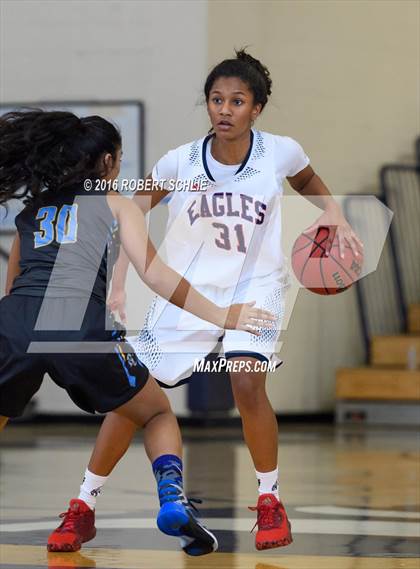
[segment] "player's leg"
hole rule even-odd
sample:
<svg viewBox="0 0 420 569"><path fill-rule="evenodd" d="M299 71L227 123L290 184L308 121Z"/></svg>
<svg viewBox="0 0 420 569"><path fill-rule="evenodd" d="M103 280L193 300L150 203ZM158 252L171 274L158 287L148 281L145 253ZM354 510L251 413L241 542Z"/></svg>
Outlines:
<svg viewBox="0 0 420 569"><path fill-rule="evenodd" d="M114 466L126 451L139 424L137 402L141 405L141 400L136 398L115 412L109 413L103 423L82 485L80 497L93 508L100 490ZM185 340L192 335L190 331L196 328L187 326L187 331L177 330L176 323L171 327L176 332L168 339L166 334L159 334L159 328L152 320L157 308L153 302L144 330L140 331L139 337L130 340L137 353L137 361L145 364L153 374L157 373L164 384L173 385L188 374L188 370L194 363L189 356L182 357ZM174 434L179 432L175 417L175 427L164 423L161 413L158 418L146 424L145 435L146 452L152 461L158 456L172 455L180 458L173 444L168 446L169 439L161 434L169 429ZM217 539L191 515L194 519L184 528L182 536L182 546L185 552L191 555L201 555L217 549ZM178 308L179 314L170 314L164 320L159 312L159 321L165 320L162 330L166 331L168 322L180 317L182 311ZM173 345L179 343L179 349L166 354L165 341ZM217 343L218 333L208 339L213 345ZM145 388L142 389L141 396L145 395ZM176 308L169 304L170 311Z"/></svg>
<svg viewBox="0 0 420 569"><path fill-rule="evenodd" d="M158 457L164 454L182 455L182 440L177 420L170 406L169 399L153 378L150 378L141 392L113 412L108 414L106 420L110 424L105 426L109 429L116 429L118 417L125 420L123 427L125 431L133 424L144 429L144 443L146 452L151 463ZM131 421L131 425L126 422ZM119 430L121 431L121 424Z"/></svg>
<svg viewBox="0 0 420 569"><path fill-rule="evenodd" d="M1 432L6 425L9 419L9 418L4 416L0 416L0 430Z"/></svg>
<svg viewBox="0 0 420 569"><path fill-rule="evenodd" d="M266 391L266 373L258 370L257 364L264 361L277 362L281 361L276 357L278 337L284 312L284 301L287 284L281 275L274 274L260 279L255 279L248 285L240 285L235 292L235 301L239 302L255 300L257 305L267 309L277 316L276 328L270 329L260 329L260 336L252 336L239 331L227 331L223 343L226 356L229 360L237 361L237 370L241 363L246 365L241 370L231 374L231 380L235 401L241 416L244 436L254 464L258 486L259 496L257 508L259 529L256 538L256 548L261 549L289 544L292 539L286 513L278 497L278 429L277 420Z"/></svg>
<svg viewBox="0 0 420 569"><path fill-rule="evenodd" d="M119 410L108 413L103 422L97 437L94 449L85 473L78 498L89 505L91 509L95 509L97 499L111 472L130 446L133 437L138 427L144 427L144 439L146 452L152 463L160 455L175 454L181 457L182 447L181 437L176 419L171 410L166 397L159 388L154 396L150 397L149 392L155 382L150 379L141 392L141 396L133 399ZM156 413L149 417L150 405L158 405ZM126 416L125 412L129 412L143 424L135 422Z"/></svg>
<svg viewBox="0 0 420 569"><path fill-rule="evenodd" d="M158 480L166 475L166 483L158 488L161 506L166 502L173 499L182 500L183 506L188 503L178 491L182 486L182 463L181 459L182 445L181 437L176 419L172 412L166 398L166 408L147 422L144 426L144 442L147 455L154 466L153 470ZM134 420L136 415L131 415L131 410L126 406L108 414L102 424L80 491L79 498L94 507L101 488L114 467L127 449L138 427ZM187 525L182 527L181 544L185 552L190 555L202 555L217 550L217 540L207 529L194 518L194 512L186 505L189 518ZM181 532L169 526L175 525L173 512L168 517L168 505L161 512L159 524L165 533L180 534ZM172 465L176 462L175 469L176 487L171 485L166 466L167 464ZM147 399L141 399L139 405L148 405ZM128 409L131 419L124 414ZM169 430L173 438L166 436ZM185 521L183 512L180 521ZM145 387L141 393L143 398L145 392ZM136 408L134 414L139 413Z"/></svg>
<svg viewBox="0 0 420 569"><path fill-rule="evenodd" d="M203 333L195 322L190 322L191 317L194 321L202 322L200 320L172 305L165 303L161 306L157 302L153 302L143 330L131 342L136 351L139 361L143 362L164 385L173 386L190 374L194 361L191 352L197 357L204 356L216 345L220 332L213 329ZM87 472L108 475L112 468L127 449L136 429L135 422L118 412L109 413L102 426ZM181 450L181 439L174 415L171 416L175 426L163 423L162 416L149 422L145 429L145 447L150 460L154 462L157 457L175 455L174 446L164 434L168 430L179 435L179 459ZM216 550L217 542L214 537L196 518L195 513L188 504L187 508L192 518L182 537L182 546L185 552L191 555L199 555ZM160 499L162 508L159 518L160 528L167 533L179 534L178 529L166 528L164 512L171 509L168 501L171 497L169 493L164 500ZM197 354L197 338L190 331L197 329L201 343L206 343L201 353ZM154 467L155 476L162 476L162 472L159 474ZM159 326L154 320L159 316ZM178 325L181 318L182 324ZM162 466L160 459L160 471Z"/></svg>
<svg viewBox="0 0 420 569"><path fill-rule="evenodd" d="M189 523L189 519L182 502L186 501L182 489L182 467L181 454L182 450L181 437L176 419L171 410L167 397L152 378L129 401L115 409L113 416L109 416L104 431L99 438L99 444L93 458L97 465L98 472L90 473L98 479L99 486L90 492L95 497L101 492L101 483L105 482L107 476L122 455L133 432L132 425L144 428L147 453L153 464L154 472L166 477L165 493L180 502L179 509L183 516L174 517L179 526ZM85 481L81 488L81 497L70 502L70 506L63 523L48 539L48 551L77 551L82 543L93 538L95 534L94 523L94 512L91 501L86 488ZM125 438L125 444L120 445L116 437L124 433L128 426L129 437Z"/></svg>
<svg viewBox="0 0 420 569"><path fill-rule="evenodd" d="M93 538L96 533L94 522L94 505L103 485L112 469L125 452L137 427L143 427L145 447L157 481L160 505L160 509L157 522L160 529L166 534L182 536L184 551L190 555L202 555L217 550L217 539L196 520L183 491L182 460L182 441L176 418L171 409L167 397L151 377L142 389L127 402L106 416L77 500L70 500L70 507L62 524L50 535L47 546L50 551L77 551L83 543Z"/></svg>
<svg viewBox="0 0 420 569"><path fill-rule="evenodd" d="M277 420L266 392L266 372L251 371L253 372L239 371L230 374L233 393L236 405L241 416L244 439L249 449L256 470L262 472L274 471L277 466L278 442L278 429ZM246 356L228 359L232 362L250 363L252 368L257 360Z"/></svg>
<svg viewBox="0 0 420 569"><path fill-rule="evenodd" d="M182 535L180 528L188 523L188 515L184 504L186 500L183 490L182 461L182 442L178 424L166 396L153 379L150 379L141 393L116 410L110 418L111 427L116 426L118 417L130 420L138 426L144 428L144 442L146 452L152 464L153 471L157 482L160 505L160 510L157 520L159 529L168 535Z"/></svg>
<svg viewBox="0 0 420 569"><path fill-rule="evenodd" d="M150 379L141 393L124 405L108 415L104 423L105 431L103 438L105 444L110 440L114 442L113 448L118 447L118 435L122 436L125 441L133 434L133 425L143 426L140 423L155 404L159 401L159 412L148 417L144 426L144 443L146 452L151 463L157 483L160 506L157 522L159 529L166 534L180 537L183 550L189 555L196 556L207 554L217 550L218 544L214 535L197 520L196 512L184 495L183 485L182 440L177 421L171 409L169 401L163 391L159 388L154 380ZM95 461L101 459L97 453Z"/></svg>
<svg viewBox="0 0 420 569"><path fill-rule="evenodd" d="M278 429L277 420L265 389L266 377L265 372L253 371L241 371L230 373L233 393L236 405L241 416L244 438L250 452L255 468L258 484L259 499L256 508L258 515L258 530L256 538L256 549L266 549L290 544L292 540L289 521L283 506L279 499L278 486ZM239 362L248 365L252 369L258 360L251 357L243 356L229 359L233 362L238 362L237 367L240 367Z"/></svg>
<svg viewBox="0 0 420 569"><path fill-rule="evenodd" d="M116 410L107 414L101 426L88 466L88 470L106 478L128 449L139 425L125 415L129 408L127 403L121 410ZM170 408L167 398L165 398L164 404L157 415L142 425L144 429L145 448L150 461L163 454L169 454L175 450L181 455L182 444L177 421ZM142 400L137 401L135 397L133 405L138 407L132 412L140 416L142 412L143 402L147 400L146 391L152 383L151 379L142 391ZM165 436L167 432L172 432L170 437Z"/></svg>
<svg viewBox="0 0 420 569"><path fill-rule="evenodd" d="M182 487L182 468L181 453L182 443L177 422L169 407L169 403L166 399L168 407L166 414L161 413L156 417L150 420L144 427L144 441L146 452L153 466L153 470L158 483L158 490L161 509L158 518L158 526L165 533L179 536L184 553L194 556L203 555L217 550L218 545L215 536L198 520L196 511L179 491ZM124 453L128 447L137 427L132 415L130 419L124 414L128 407L108 414L103 423L86 473L79 498L84 499L83 489L88 492L92 488L95 496L86 496L86 500L94 503L98 494L95 490L95 485L103 481L96 474L104 474L103 482ZM185 508L188 515L188 522L179 528L179 521L184 522ZM169 429L174 437L172 441L165 435ZM178 453L176 449L175 434L178 439ZM168 466L170 470L176 469L174 473L168 472ZM181 510L179 507L180 500L182 504ZM179 508L182 514L177 515Z"/></svg>
<svg viewBox="0 0 420 569"><path fill-rule="evenodd" d="M107 477L128 449L138 428L137 424L122 415L111 412L106 415L96 439L94 448L88 464L88 472L94 473L99 476Z"/></svg>
<svg viewBox="0 0 420 569"><path fill-rule="evenodd" d="M152 304L146 320L144 329L140 331L139 336L130 340L136 351L139 360L145 363L153 375L162 386L174 387L191 375L195 361L205 357L217 344L221 331L209 324L169 303L156 300ZM190 523L182 528L183 533L180 537L181 546L186 554L196 556L216 551L218 546L216 538L199 520L197 509L192 507L188 501L187 509L190 517ZM211 291L205 290L200 291L206 296L213 299Z"/></svg>

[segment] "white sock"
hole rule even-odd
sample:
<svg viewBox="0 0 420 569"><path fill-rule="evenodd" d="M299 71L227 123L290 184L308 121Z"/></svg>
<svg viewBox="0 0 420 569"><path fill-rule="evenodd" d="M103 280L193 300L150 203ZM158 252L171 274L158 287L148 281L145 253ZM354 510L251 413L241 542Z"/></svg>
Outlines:
<svg viewBox="0 0 420 569"><path fill-rule="evenodd" d="M264 494L273 494L279 500L278 483L278 467L276 469L270 472L261 472L255 471L258 483L258 489L259 495Z"/></svg>
<svg viewBox="0 0 420 569"><path fill-rule="evenodd" d="M80 491L78 499L83 500L92 510L95 509L96 501L97 497L101 492L103 486L108 478L108 476L100 476L93 473L86 469L83 481L80 487Z"/></svg>

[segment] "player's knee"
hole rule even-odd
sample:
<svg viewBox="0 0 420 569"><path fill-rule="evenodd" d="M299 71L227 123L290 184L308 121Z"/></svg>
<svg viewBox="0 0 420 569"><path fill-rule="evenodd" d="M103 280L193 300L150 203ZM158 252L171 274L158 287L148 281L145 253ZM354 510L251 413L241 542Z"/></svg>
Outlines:
<svg viewBox="0 0 420 569"><path fill-rule="evenodd" d="M138 427L143 428L154 419L165 414L172 414L170 403L166 395L157 385L154 381L149 381L143 389L139 392L129 401L119 408L119 413L137 425Z"/></svg>
<svg viewBox="0 0 420 569"><path fill-rule="evenodd" d="M149 401L146 407L147 411L143 415L143 428L154 419L167 415L174 415L169 401L165 393L160 390L159 389L160 393L155 394L157 395Z"/></svg>
<svg viewBox="0 0 420 569"><path fill-rule="evenodd" d="M142 426L144 428L151 423L151 422L164 417L169 417L174 416L173 412L169 406L169 408L165 406L166 407L155 408L157 409L152 410L148 416L145 419Z"/></svg>
<svg viewBox="0 0 420 569"><path fill-rule="evenodd" d="M245 373L243 374L238 374L238 376L232 379L232 384L235 400L238 408L251 409L255 409L255 406L261 398L266 398L265 383L261 378L255 376L255 374L249 374Z"/></svg>

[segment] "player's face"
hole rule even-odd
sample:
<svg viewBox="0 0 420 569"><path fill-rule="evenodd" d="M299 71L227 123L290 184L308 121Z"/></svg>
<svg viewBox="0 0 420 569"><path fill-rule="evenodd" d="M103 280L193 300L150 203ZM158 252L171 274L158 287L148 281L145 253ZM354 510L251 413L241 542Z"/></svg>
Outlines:
<svg viewBox="0 0 420 569"><path fill-rule="evenodd" d="M232 140L239 137L248 131L262 109L260 104L255 105L253 93L246 84L240 79L236 77L220 77L214 82L210 92L207 104L207 108L211 123L217 137Z"/></svg>

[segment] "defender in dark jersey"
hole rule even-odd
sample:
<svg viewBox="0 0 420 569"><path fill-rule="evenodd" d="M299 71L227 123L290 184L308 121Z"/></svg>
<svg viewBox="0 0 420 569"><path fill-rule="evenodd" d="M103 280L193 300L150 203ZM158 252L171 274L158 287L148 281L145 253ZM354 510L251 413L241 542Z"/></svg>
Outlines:
<svg viewBox="0 0 420 569"><path fill-rule="evenodd" d="M25 199L26 206L16 221L18 232L11 251L5 296L0 303L0 428L6 424L8 417L19 416L32 396L39 388L46 372L60 386L66 389L73 401L83 410L105 412L112 410L144 428L145 444L158 484L161 507L157 524L166 534L183 536L186 552L192 555L208 553L218 548L216 538L197 521L182 491L181 439L177 423L166 397L124 340L124 332L116 325L106 307L106 281L117 254L119 238L142 280L161 296L222 328L236 328L253 332L253 327L273 319L268 312L252 308L251 303L222 308L205 299L180 276L161 261L147 237L143 215L124 198L111 192L99 196L90 194L83 189L85 180L105 179L111 181L118 177L121 154L121 136L112 124L97 116L80 119L71 113L32 111L11 113L0 118L0 205L15 197ZM88 497L100 491L100 484L83 499L73 499L61 525L49 538L49 551L74 551L95 535L93 506ZM115 456L109 456L109 471L86 473L95 481L104 481L115 462Z"/></svg>
<svg viewBox="0 0 420 569"><path fill-rule="evenodd" d="M106 412L122 405L143 388L148 378L148 370L138 359L124 340L124 332L114 321L105 304L107 279L119 249L118 228L105 196L86 195L77 189L69 188L57 192L45 191L42 198L27 206L15 219L20 242L20 274L15 278L9 295L0 302L0 320L2 324L0 334L1 353L8 356L0 363L0 381L1 389L0 414L12 417L21 415L28 401L39 388L46 372L60 386L65 388L76 405L88 412Z"/></svg>

